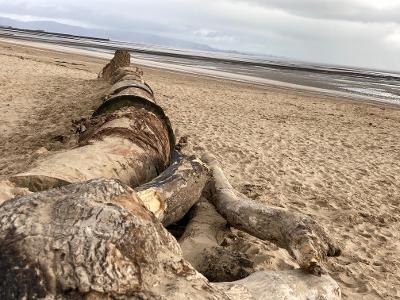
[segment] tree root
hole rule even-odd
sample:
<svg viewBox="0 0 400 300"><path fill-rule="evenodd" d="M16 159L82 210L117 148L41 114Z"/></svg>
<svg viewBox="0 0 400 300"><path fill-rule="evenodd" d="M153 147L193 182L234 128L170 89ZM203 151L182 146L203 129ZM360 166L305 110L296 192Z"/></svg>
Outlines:
<svg viewBox="0 0 400 300"><path fill-rule="evenodd" d="M304 273L300 270L280 271L274 271L268 270L256 271L256 258L251 255L247 255L239 251L233 251L223 245L226 237L230 232L225 219L217 213L214 207L205 200L197 204L191 213L192 218L179 242L182 249L184 258L198 271L204 275L211 281L213 286L218 288L229 296L231 300L258 299L330 299L335 300L340 299L341 295L340 289L336 282L328 275L323 275L319 277Z"/></svg>
<svg viewBox="0 0 400 300"><path fill-rule="evenodd" d="M179 151L174 151L172 159L172 163L162 174L151 181L136 188L137 193L149 210L153 212L165 227L182 219L192 206L196 204L199 200L206 184L211 177L210 171L204 163L194 156L189 157L182 155Z"/></svg>
<svg viewBox="0 0 400 300"><path fill-rule="evenodd" d="M338 255L340 251L318 224L309 217L282 209L256 204L231 187L214 156L203 157L208 166L195 157L183 155L175 150L175 137L165 112L155 103L152 90L142 79L142 72L138 69L117 67L129 65L129 54L118 50L116 57L102 72L103 78L117 84L110 90L111 96L94 112L90 127L81 137L79 147L51 155L40 161L31 170L0 183L0 279L0 299L33 299L37 298L76 299L98 299L121 298L144 299L329 299L340 299L340 289L334 280L325 275L318 277L298 271L268 271L256 272L250 256L220 245L227 230L227 223L261 239L272 241L290 252L302 269L312 274L322 275L321 263L328 256ZM220 216L208 202L200 202L192 212L193 217L180 240L181 246L163 227L181 220L200 199L209 182L210 198ZM202 271L210 280L231 282L211 283L192 266ZM31 194L25 187L32 191L47 190Z"/></svg>
<svg viewBox="0 0 400 300"><path fill-rule="evenodd" d="M99 299L129 297L135 299L229 299L233 300L258 299L340 299L340 290L336 283L328 276L317 277L299 272L257 272L242 280L226 283L210 283L185 260L178 243L165 229L156 217L150 212L132 189L115 180L101 179L70 185L9 200L0 205L0 299L47 298L69 299L74 298ZM200 238L196 245L202 245L201 237L211 240L218 235L218 230L200 232L191 230L191 238L195 241ZM227 267L232 268L231 262L241 261L222 253L224 258L229 258ZM225 224L220 220L214 224L219 228ZM203 228L208 225L202 221ZM203 218L202 212L198 217ZM209 248L203 247L206 252Z"/></svg>
<svg viewBox="0 0 400 300"><path fill-rule="evenodd" d="M229 232L226 221L222 216L218 214L213 206L205 198L200 202L193 208L191 214L192 218L186 227L185 231L179 241L183 252L184 258L198 271L207 277L211 282L233 281L244 278L254 272L253 264L246 255L236 251L232 251L221 246L220 245L223 240L225 235Z"/></svg>
<svg viewBox="0 0 400 300"><path fill-rule="evenodd" d="M310 275L298 270L291 271L267 271L257 272L243 279L234 282L226 283L213 283L212 285L222 291L232 300L249 300L260 299L279 300L283 299L300 300L322 299L327 300L337 300L341 299L341 291L338 285L332 278L327 275L323 275L319 277Z"/></svg>
<svg viewBox="0 0 400 300"><path fill-rule="evenodd" d="M206 155L201 159L209 165L213 173L213 182L211 186L211 200L220 214L227 219L229 224L250 234L261 239L272 241L281 247L287 249L292 256L296 259L302 269L309 273L316 275L321 275L324 271L321 264L326 257L340 255L340 250L329 237L321 226L308 216L279 208L265 206L252 201L245 196L235 191L226 178L215 157L210 155Z"/></svg>
<svg viewBox="0 0 400 300"><path fill-rule="evenodd" d="M99 179L70 185L9 200L0 205L0 299L35 299L39 298L54 299L83 299L87 298L104 299L124 298L139 299L229 299L223 292L211 286L204 277L195 270L182 257L182 253L178 243L165 229L152 213L148 211L132 189L116 180Z"/></svg>

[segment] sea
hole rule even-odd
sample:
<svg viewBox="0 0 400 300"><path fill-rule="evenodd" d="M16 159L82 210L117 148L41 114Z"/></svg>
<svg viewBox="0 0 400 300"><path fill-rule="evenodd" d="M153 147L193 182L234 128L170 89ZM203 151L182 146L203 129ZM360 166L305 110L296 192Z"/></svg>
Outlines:
<svg viewBox="0 0 400 300"><path fill-rule="evenodd" d="M352 99L376 101L393 104L400 105L400 73L381 70L367 69L355 67L303 62L280 57L246 54L233 52L213 51L202 51L183 49L177 49L153 45L147 45L129 42L112 40L33 30L20 29L8 27L0 27L0 39L35 42L52 45L57 45L71 49L82 50L108 58L117 49L128 49L132 54L133 60L140 64L167 69L171 71L187 72L191 73L267 86L276 86L351 98Z"/></svg>

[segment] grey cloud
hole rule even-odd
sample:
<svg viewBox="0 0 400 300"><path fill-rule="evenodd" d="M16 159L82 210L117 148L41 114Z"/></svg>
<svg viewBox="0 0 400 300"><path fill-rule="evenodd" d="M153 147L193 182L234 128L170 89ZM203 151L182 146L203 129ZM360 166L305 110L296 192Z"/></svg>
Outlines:
<svg viewBox="0 0 400 300"><path fill-rule="evenodd" d="M396 0L311 0L270 0L266 1L260 0L235 0L235 2L249 3L264 8L273 8L285 11L291 14L308 18L323 19L343 20L355 22L371 22L388 23L386 22L400 23L400 1Z"/></svg>
<svg viewBox="0 0 400 300"><path fill-rule="evenodd" d="M279 0L189 0L138 0L134 1L78 0L63 1L59 0L22 0L6 1L0 0L0 12L5 13L33 15L38 17L57 19L69 19L114 30L155 34L166 37L186 40L192 42L202 42L218 48L246 51L283 56L296 59L379 68L400 70L400 62L397 58L400 47L400 0Z"/></svg>

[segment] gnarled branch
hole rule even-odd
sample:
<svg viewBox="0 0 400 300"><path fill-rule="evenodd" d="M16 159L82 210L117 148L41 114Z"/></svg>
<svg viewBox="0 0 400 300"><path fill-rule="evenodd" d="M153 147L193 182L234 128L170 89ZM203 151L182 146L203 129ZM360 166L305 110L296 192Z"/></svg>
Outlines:
<svg viewBox="0 0 400 300"><path fill-rule="evenodd" d="M321 263L327 256L336 256L340 254L340 250L334 244L322 227L317 224L314 220L307 216L302 214L291 212L285 209L273 207L269 207L252 201L245 196L235 191L226 178L216 159L211 155L205 155L202 159L209 165L213 173L213 182L211 190L211 198L218 212L227 219L228 223L260 239L272 241L289 251L297 261L303 270L320 276L323 271Z"/></svg>

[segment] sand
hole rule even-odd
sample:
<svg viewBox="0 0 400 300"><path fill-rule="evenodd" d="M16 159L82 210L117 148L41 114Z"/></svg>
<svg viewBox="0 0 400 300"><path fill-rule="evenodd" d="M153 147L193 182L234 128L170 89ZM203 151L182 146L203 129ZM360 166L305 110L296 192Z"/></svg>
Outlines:
<svg viewBox="0 0 400 300"><path fill-rule="evenodd" d="M328 260L325 266L332 277L339 282L345 299L400 299L400 110L392 106L376 105L316 94L268 86L264 87L145 67L145 78L155 91L159 103L164 107L179 135L188 135L194 150L199 154L205 151L212 152L221 162L232 184L254 200L303 212L318 220L343 247L343 256ZM2 42L0 46L0 114L2 118L0 124L0 179L24 170L37 157L49 151L73 147L76 141L73 121L88 117L99 102L101 93L106 86L96 80L98 71L104 66L105 60L77 54L64 54L53 51L15 45Z"/></svg>

